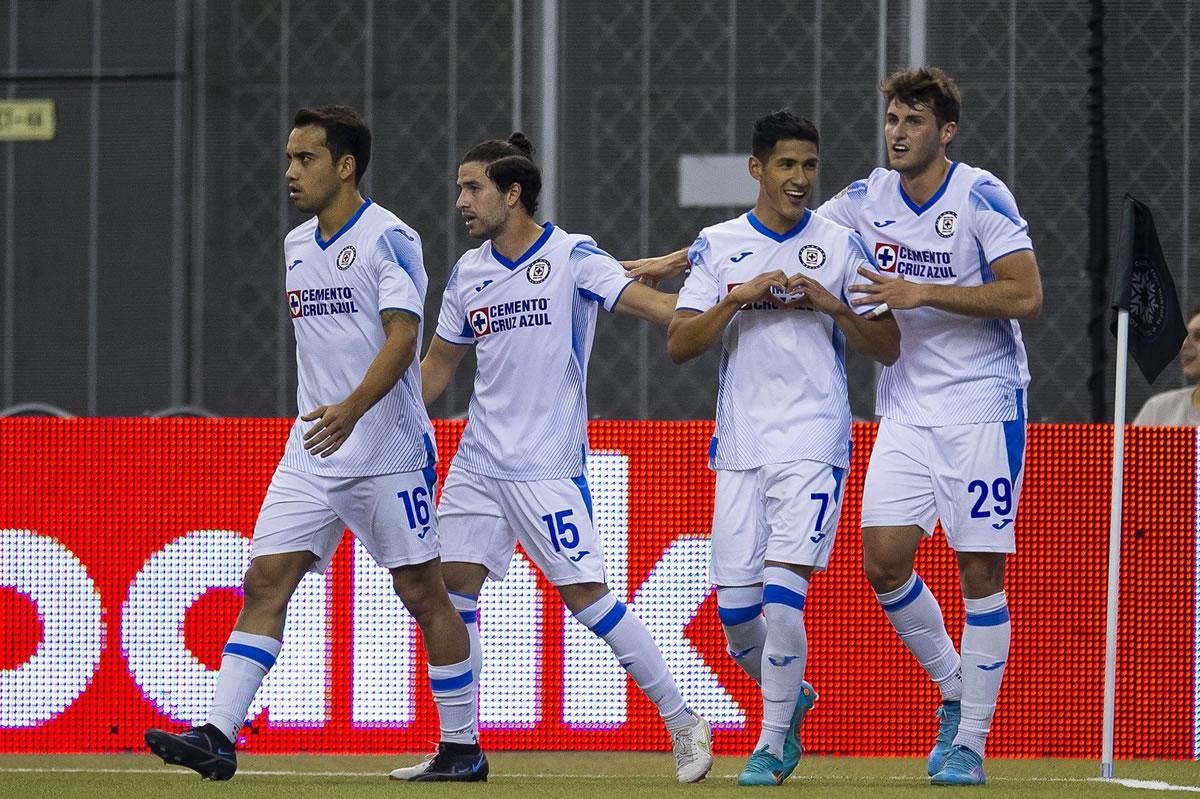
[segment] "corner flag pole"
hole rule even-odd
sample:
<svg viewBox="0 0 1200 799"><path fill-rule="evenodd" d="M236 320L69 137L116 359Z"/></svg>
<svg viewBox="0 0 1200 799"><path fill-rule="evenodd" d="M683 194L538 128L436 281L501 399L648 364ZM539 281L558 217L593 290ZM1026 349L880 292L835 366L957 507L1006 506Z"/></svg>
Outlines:
<svg viewBox="0 0 1200 799"><path fill-rule="evenodd" d="M1115 380L1112 490L1110 516L1105 652L1104 697L1101 778L1110 780L1113 776L1118 594L1122 522L1123 479L1129 327L1129 308L1120 308L1117 322L1117 355Z"/></svg>

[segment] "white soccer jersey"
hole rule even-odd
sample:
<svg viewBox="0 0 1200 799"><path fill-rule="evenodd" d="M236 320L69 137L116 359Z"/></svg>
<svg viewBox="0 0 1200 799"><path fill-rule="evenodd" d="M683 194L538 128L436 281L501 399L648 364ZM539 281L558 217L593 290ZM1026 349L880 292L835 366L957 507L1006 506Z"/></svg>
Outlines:
<svg viewBox="0 0 1200 799"><path fill-rule="evenodd" d="M301 416L320 406L342 402L360 383L386 339L379 313L398 309L422 319L427 282L419 235L389 211L368 200L331 240L323 241L315 217L291 231L285 239L286 299L295 329L298 371L297 404ZM436 461L431 424L423 404L419 363L416 358L394 387L364 414L339 450L326 458L315 457L303 448L303 436L313 423L297 419L291 430L281 464L303 472L338 477L365 476L418 470Z"/></svg>
<svg viewBox="0 0 1200 799"><path fill-rule="evenodd" d="M849 461L850 415L844 357L845 338L828 314L810 310L780 308L767 300L741 308L723 332L715 433L710 448L710 466L719 470L743 470L806 458L846 469ZM752 212L704 229L688 252L691 270L680 293L676 308L705 312L721 301L731 290L762 273L778 269L790 276L800 273L819 281L832 295L848 302L848 285L866 280L856 273L859 266L874 268L860 235L806 210L803 219L789 232L780 235L762 225ZM862 314L871 310L869 306L855 309Z"/></svg>
<svg viewBox="0 0 1200 799"><path fill-rule="evenodd" d="M582 473L587 451L586 375L598 305L612 312L622 291L632 282L619 264L588 237L569 234L547 223L544 234L514 262L495 251L490 241L460 257L446 286L436 334L451 343L476 346L477 367L467 424L453 465L479 475L520 481L578 477Z"/></svg>
<svg viewBox="0 0 1200 799"><path fill-rule="evenodd" d="M1020 216L1012 194L1000 180L987 171L959 163L953 163L941 188L922 207L917 205L902 191L899 172L876 168L867 179L855 182L820 207L818 214L857 230L866 240L882 273L921 283L976 286L995 280L990 264L1011 253L1032 248L1026 221ZM940 426L1014 420L1029 377L1026 356L1017 320L975 318L929 307L893 311L901 332L901 354L895 365L883 369L878 389L876 414L918 426Z"/></svg>

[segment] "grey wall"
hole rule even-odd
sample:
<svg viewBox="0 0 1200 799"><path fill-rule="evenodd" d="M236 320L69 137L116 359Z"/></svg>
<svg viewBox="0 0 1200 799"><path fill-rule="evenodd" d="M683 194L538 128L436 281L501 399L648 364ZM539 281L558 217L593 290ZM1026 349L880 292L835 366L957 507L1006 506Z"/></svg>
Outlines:
<svg viewBox="0 0 1200 799"><path fill-rule="evenodd" d="M0 409L21 402L49 402L77 414L128 415L187 403L232 416L294 414L293 340L283 301L280 239L299 219L284 196L282 148L296 107L337 100L363 108L377 139L366 192L420 230L432 283L427 311L432 321L449 266L469 245L452 207L454 165L471 143L521 127L543 144L542 20L547 0L353 0L332 4L286 0L0 0L0 97L51 97L57 102L58 136L54 141L0 144ZM1034 378L1029 399L1034 420L1090 420L1087 255L1087 4L979 0L848 4L817 0L763 3L746 0L573 0L558 3L558 58L550 75L558 95L555 223L590 234L618 258L660 252L688 244L699 228L744 210L679 208L676 199L676 161L681 152L745 152L752 118L784 104L815 119L823 134L819 200L870 170L880 158L878 76L910 62L911 14L924 6L926 59L956 75L964 94L963 123L952 156L993 170L1011 185L1034 236L1046 291L1043 318L1023 326ZM1198 15L1185 0L1107 4L1112 244L1123 191L1133 191L1155 209L1164 247L1185 298L1199 289L1190 157L1200 133L1190 95ZM602 318L593 351L591 411L605 417L693 418L713 413L715 356L677 368L666 359L663 333L635 320ZM873 409L874 368L851 357L852 404L863 418ZM465 412L472 370L468 363L434 412L452 416ZM1133 373L1128 406L1135 413L1151 390ZM1174 365L1154 389L1183 385Z"/></svg>

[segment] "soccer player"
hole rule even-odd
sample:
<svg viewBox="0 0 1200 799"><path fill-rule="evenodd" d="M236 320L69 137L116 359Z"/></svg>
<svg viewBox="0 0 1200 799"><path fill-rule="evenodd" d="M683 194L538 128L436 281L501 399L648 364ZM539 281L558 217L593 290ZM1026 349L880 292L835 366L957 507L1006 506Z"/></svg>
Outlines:
<svg viewBox="0 0 1200 799"><path fill-rule="evenodd" d="M433 515L436 452L430 422L422 401L421 374L415 355L421 337L426 281L419 235L392 213L360 195L358 185L369 163L371 134L361 116L344 105L299 110L286 147L288 193L298 209L315 216L287 234L284 244L286 299L297 339L299 417L292 427L284 453L265 496L253 536L253 558L244 579L244 606L226 645L207 722L180 735L149 729L145 743L167 763L185 766L212 780L230 779L236 771L235 743L252 699L279 654L288 602L305 572L325 570L348 525L376 561L391 572L395 590L423 632L433 693L441 719L440 750L420 780L486 780L488 764L476 740L476 699L466 627L448 598L441 574L437 523Z"/></svg>
<svg viewBox="0 0 1200 799"><path fill-rule="evenodd" d="M620 663L659 710L671 735L678 780L691 783L702 779L712 766L710 726L687 707L657 646L644 625L607 589L602 544L593 524L586 465L586 369L599 307L668 325L675 299L626 278L620 265L589 238L534 221L542 179L527 139L516 133L508 142L487 141L468 152L457 170L458 208L465 220L467 232L484 243L463 255L450 273L434 338L421 364L425 402L430 403L442 393L469 347L476 347L477 368L466 428L443 489L438 509L447 586L460 613L473 614L485 579L503 579L517 541L556 589L574 616L609 645ZM478 665L481 656L476 636L472 649ZM421 770L419 765L399 770L400 776Z"/></svg>
<svg viewBox="0 0 1200 799"><path fill-rule="evenodd" d="M866 294L854 304L884 303L892 310L903 334L900 359L880 376L877 413L883 416L867 473L863 499L864 564L869 581L899 636L942 692L938 737L927 764L934 785L983 784L985 745L1010 649L1010 617L1003 581L1007 554L1016 551L1014 526L1024 474L1028 369L1018 321L1039 315L1043 291L1028 229L1008 188L989 171L950 161L946 152L957 131L961 99L956 83L940 69L930 67L893 72L880 87L888 102L884 133L891 169L877 169L821 207L820 214L859 230L872 248L882 274L863 272L865 281L850 288ZM946 629L938 602L913 570L917 548L939 519L957 558L966 614L959 655Z"/></svg>
<svg viewBox="0 0 1200 799"><path fill-rule="evenodd" d="M1015 551L1014 523L1023 479L1028 371L1018 320L1038 316L1042 301L1040 277L1027 226L1009 189L989 171L950 161L946 152L957 132L961 100L956 83L937 67L896 71L880 87L888 102L884 133L891 169L877 169L824 204L817 213L859 231L874 254L880 273L864 269L852 305L887 304L903 333L898 363L883 370L878 390L877 413L883 416L867 473L863 499L864 566L870 583L900 638L941 691L938 734L927 763L932 782L941 785L983 784L985 745L1009 653L1010 616L1003 584L1006 556ZM940 606L913 569L917 548L939 519L957 558L966 613L960 656L946 630ZM655 280L680 267L678 254L628 264L634 273Z"/></svg>
<svg viewBox="0 0 1200 799"><path fill-rule="evenodd" d="M899 355L899 332L890 314L868 320L847 305L848 284L875 268L860 235L810 212L807 205L818 166L819 135L812 123L787 111L777 111L754 122L749 172L761 184L754 210L703 230L687 254L692 269L682 289L667 338L671 358L679 363L701 354L720 339L722 350L715 433L710 446L710 467L717 471L710 572L731 657L762 687L763 719L760 737L738 781L742 785L779 785L796 767L801 753L797 731L817 695L804 679L808 646L803 612L813 573L827 568L839 519L845 472L849 466L850 416L844 360L845 343L888 365Z"/></svg>

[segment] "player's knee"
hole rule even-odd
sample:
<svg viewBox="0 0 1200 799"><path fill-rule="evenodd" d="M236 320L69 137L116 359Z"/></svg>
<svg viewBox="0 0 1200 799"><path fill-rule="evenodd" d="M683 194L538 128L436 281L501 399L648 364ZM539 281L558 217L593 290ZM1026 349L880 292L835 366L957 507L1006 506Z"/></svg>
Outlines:
<svg viewBox="0 0 1200 799"><path fill-rule="evenodd" d="M264 606L277 607L286 606L295 588L295 584L283 569L275 568L256 559L252 562L243 579L244 603L249 606Z"/></svg>
<svg viewBox="0 0 1200 799"><path fill-rule="evenodd" d="M864 570L869 583L875 593L880 594L896 590L904 584L912 573L912 564L908 563L876 558L864 558Z"/></svg>
<svg viewBox="0 0 1200 799"><path fill-rule="evenodd" d="M441 606L448 608L452 611L441 576L440 570L433 568L427 563L418 565L401 567L393 570L393 588L408 612L420 624Z"/></svg>
<svg viewBox="0 0 1200 799"><path fill-rule="evenodd" d="M1006 561L1004 554L998 553L971 553L959 552L958 557L961 587L965 598L981 598L993 595L1003 590L1004 577Z"/></svg>

